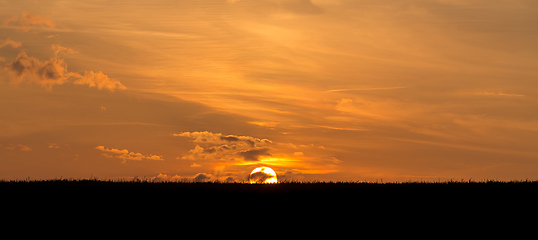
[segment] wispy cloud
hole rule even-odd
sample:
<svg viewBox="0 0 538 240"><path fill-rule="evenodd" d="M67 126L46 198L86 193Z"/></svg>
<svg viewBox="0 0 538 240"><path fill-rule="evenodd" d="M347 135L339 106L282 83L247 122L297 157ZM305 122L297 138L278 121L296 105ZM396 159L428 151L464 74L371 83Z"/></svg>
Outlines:
<svg viewBox="0 0 538 240"><path fill-rule="evenodd" d="M396 86L398 87L386 87L368 88L351 88L335 89L329 90L325 92L341 92L358 91L369 91L384 90L388 90L403 89L408 87L400 86Z"/></svg>
<svg viewBox="0 0 538 240"><path fill-rule="evenodd" d="M106 1L31 1L11 1L2 8L0 19L0 80L0 104L0 126L5 126L4 135L18 137L3 144L41 141L38 132L54 130L58 137L48 138L28 152L20 151L17 145L4 145L1 149L3 154L35 155L44 152L51 163L64 152L82 148L77 145L96 139L86 151L113 158L107 164L142 160L147 175L162 173L159 178L224 179L229 177L214 170L218 165L242 178L253 165L270 165L280 174L341 172L333 176L361 179L364 169L374 169L375 176L389 176L390 168L412 175L427 175L433 170L443 171L481 164L491 166L488 175L477 172L471 173L483 177L534 176L531 157L516 152L535 152L538 86L536 82L538 7L529 0L521 1L500 0L488 5L486 1L444 0L255 0L207 0L185 1L154 0L149 8L140 1L131 1L127 4L110 4ZM131 149L141 137L148 142L159 141L153 150ZM73 136L72 149L65 148L63 136ZM51 142L63 143L59 149L42 151ZM173 156L173 160L156 163L151 158ZM127 88L132 90L111 96L103 93ZM91 138L73 131L77 127L93 134ZM300 146L311 144L323 145L326 149ZM504 155L488 149L506 149ZM126 172L119 169L109 170L121 175ZM89 155L80 150L81 161ZM57 92L36 91L39 87ZM68 166L82 166L84 160ZM170 128L179 132L172 137ZM102 144L101 150L91 148Z"/></svg>
<svg viewBox="0 0 538 240"><path fill-rule="evenodd" d="M15 150L28 152L26 151L32 151L32 149L26 145L22 144L10 144L6 145L0 144L0 148L2 148L2 147L6 150Z"/></svg>
<svg viewBox="0 0 538 240"><path fill-rule="evenodd" d="M22 46L22 43L20 42L14 41L9 38L8 39L1 41L0 42L0 48L6 47L7 46L11 46L13 48L18 48Z"/></svg>
<svg viewBox="0 0 538 240"><path fill-rule="evenodd" d="M279 125L279 122L272 121L268 122L260 121L251 121L247 123L249 123L255 125L264 127L273 128Z"/></svg>
<svg viewBox="0 0 538 240"><path fill-rule="evenodd" d="M126 163L129 160L139 161L144 160L149 160L160 161L164 160L162 156L158 155L148 154L145 155L140 153L132 152L131 152L126 149L121 150L119 149L111 148L107 148L101 145L94 148L105 153L102 154L107 157L115 157L123 160L122 163Z"/></svg>
<svg viewBox="0 0 538 240"><path fill-rule="evenodd" d="M55 56L55 58L58 58L58 55L61 53L71 54L75 54L78 53L78 52L70 48L65 47L58 44L53 44L52 43L51 48L54 52Z"/></svg>
<svg viewBox="0 0 538 240"><path fill-rule="evenodd" d="M55 28L56 24L51 20L45 17L26 12L19 16L14 16L3 20L2 23L5 26L10 26L14 27L23 32L28 32L36 27L44 27Z"/></svg>
<svg viewBox="0 0 538 240"><path fill-rule="evenodd" d="M127 89L122 83L117 80L109 78L106 74L103 74L100 70L99 72L89 71L85 71L83 75L76 75L77 79L72 83L79 85L86 85L90 87L96 87L100 90L105 89L111 91L113 91L117 89L122 90Z"/></svg>
<svg viewBox="0 0 538 240"><path fill-rule="evenodd" d="M524 97L527 95L515 93L508 93L497 91L483 91L479 92L476 92L470 93L474 95L489 96L493 96L510 97Z"/></svg>
<svg viewBox="0 0 538 240"><path fill-rule="evenodd" d="M324 125L310 125L311 127L316 128L322 128L334 130L351 131L367 131L369 130L365 128L361 128L343 127L332 126Z"/></svg>

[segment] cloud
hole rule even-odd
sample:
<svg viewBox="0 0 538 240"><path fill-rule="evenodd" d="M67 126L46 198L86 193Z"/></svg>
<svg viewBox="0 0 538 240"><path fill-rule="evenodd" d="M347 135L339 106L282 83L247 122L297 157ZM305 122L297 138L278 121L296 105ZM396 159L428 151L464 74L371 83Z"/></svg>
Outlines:
<svg viewBox="0 0 538 240"><path fill-rule="evenodd" d="M99 90L106 89L110 91L115 91L113 90L118 89L123 90L127 88L120 82L116 80L112 79L111 79L100 71L98 72L89 71L85 71L84 75L77 75L81 77L73 82L75 83L73 84L82 85L87 85L90 87L97 87Z"/></svg>
<svg viewBox="0 0 538 240"><path fill-rule="evenodd" d="M164 173L160 173L156 176L150 178L152 182L205 182L214 180L224 182L235 182L238 180L237 179L231 176L223 176L219 177L218 175L214 174L206 173L202 172L192 176L181 176L177 175L177 174L172 176Z"/></svg>
<svg viewBox="0 0 538 240"><path fill-rule="evenodd" d="M51 47L55 54L55 58L59 57L58 56L58 54L62 53L73 54L78 53L78 52L70 48L65 47L58 44L52 44Z"/></svg>
<svg viewBox="0 0 538 240"><path fill-rule="evenodd" d="M185 132L177 134L172 134L175 136L193 138L192 142L199 143L185 155L182 159L194 161L205 160L230 161L236 160L236 157L241 157L247 161L257 161L260 156L269 156L271 155L269 146L272 146L272 141L248 136L226 135L219 133L206 132Z"/></svg>
<svg viewBox="0 0 538 240"><path fill-rule="evenodd" d="M273 154L269 153L269 148L263 148L259 149L255 149L244 151L239 153L242 157L243 155L244 160L249 161L258 161L260 156L270 156Z"/></svg>
<svg viewBox="0 0 538 240"><path fill-rule="evenodd" d="M7 150L12 150L27 151L31 151L33 150L29 147L25 145L21 144L10 144L7 146L2 147ZM0 147L4 146L0 144Z"/></svg>
<svg viewBox="0 0 538 240"><path fill-rule="evenodd" d="M319 6L320 5L333 5L337 6L342 4L341 0L311 0L311 2L315 5Z"/></svg>
<svg viewBox="0 0 538 240"><path fill-rule="evenodd" d="M481 91L483 92L479 92L471 93L474 95L489 96L493 96L510 97L524 97L527 95L521 94L511 93L507 93L496 91L498 92L490 91Z"/></svg>
<svg viewBox="0 0 538 240"><path fill-rule="evenodd" d="M172 134L175 136L184 137L188 137L193 138L193 142L200 143L223 144L234 142L239 142L246 143L251 145L262 144L268 144L272 143L270 140L251 137L249 136L225 135L218 133L214 133L206 131L202 132L185 132L178 134Z"/></svg>
<svg viewBox="0 0 538 240"><path fill-rule="evenodd" d="M176 182L181 181L186 179L178 175L170 176L166 174L160 173L156 176L151 178L151 181L154 182Z"/></svg>
<svg viewBox="0 0 538 240"><path fill-rule="evenodd" d="M210 180L211 178L211 174L202 173L198 173L193 179L194 182L205 182Z"/></svg>
<svg viewBox="0 0 538 240"><path fill-rule="evenodd" d="M19 30L24 32L28 32L35 27L44 27L55 28L56 24L51 20L47 18L37 15L26 12L19 16L15 16L2 20L2 24L6 26L13 26Z"/></svg>
<svg viewBox="0 0 538 240"><path fill-rule="evenodd" d="M6 64L5 68L10 76L13 82L18 83L25 81L32 82L49 89L54 85L62 85L67 81L68 77L73 76L73 74L67 71L65 62L61 59L52 58L52 59L42 62L36 58L28 56L24 51L21 51L12 63Z"/></svg>
<svg viewBox="0 0 538 240"><path fill-rule="evenodd" d="M189 150L188 154L182 157L181 159L195 161L200 160L204 160L211 159L213 158L209 156L204 153L205 152L204 148L203 148L198 145L196 145L196 147L190 150Z"/></svg>
<svg viewBox="0 0 538 240"><path fill-rule="evenodd" d="M8 38L8 39L1 41L0 42L0 48L6 47L7 46L11 46L13 48L18 48L22 46L22 43L20 42L14 41Z"/></svg>
<svg viewBox="0 0 538 240"><path fill-rule="evenodd" d="M126 149L121 150L112 148L105 148L105 147L101 145L94 148L98 150L104 152L104 156L109 157L115 157L123 160L122 163L126 163L127 160L133 160L137 161L146 160L153 160L158 161L165 160L159 155L151 155L153 154L146 155L139 153L131 152Z"/></svg>
<svg viewBox="0 0 538 240"><path fill-rule="evenodd" d="M386 87L368 88L354 88L338 89L334 89L326 91L327 93L332 92L340 92L359 91L370 91L385 90L389 90L404 89L408 87L400 86L396 86L398 87Z"/></svg>
<svg viewBox="0 0 538 240"><path fill-rule="evenodd" d="M223 171L223 167L216 167L214 173L200 172L194 175L190 176L169 175L165 173L160 173L156 176L150 178L152 182L197 182L217 181L224 182L237 182L238 180L236 176L231 176L231 174Z"/></svg>
<svg viewBox="0 0 538 240"><path fill-rule="evenodd" d="M204 168L210 166L217 166L215 173L212 175L214 180L225 181L229 174L223 174L223 170L217 170L218 167L231 166L241 166L264 165L275 167L294 169L304 174L318 174L336 172L341 161L329 155L324 147L318 146L316 148L314 144L304 145L296 145L292 143L279 143L266 139L249 136L229 135L224 135L220 133L206 132L186 132L175 134L173 136L185 137L189 137L196 145L185 154L177 159L198 162L205 161ZM198 167L198 164L194 163L190 167ZM308 155L304 153L308 151Z"/></svg>
<svg viewBox="0 0 538 240"><path fill-rule="evenodd" d="M50 149L57 149L61 147L59 146L58 145L54 143L50 143L48 147Z"/></svg>
<svg viewBox="0 0 538 240"><path fill-rule="evenodd" d="M233 178L235 177L229 176L227 177L223 180L223 181L227 183L232 183L237 182L237 179Z"/></svg>
<svg viewBox="0 0 538 240"><path fill-rule="evenodd" d="M43 62L36 58L29 56L23 51L19 53L13 62L5 64L4 68L10 78L11 82L17 84L24 82L30 82L41 86L49 90L55 85L62 85L69 82L72 82L77 85L86 85L90 87L96 87L100 90L105 89L112 91L116 89L126 89L126 87L118 81L110 78L105 74L101 72L85 71L83 76L82 74L67 71L67 65L64 60L58 57L58 53L75 53L77 52L69 48L63 47L57 44L52 44L51 49L55 52L55 57ZM12 45L15 43L4 43Z"/></svg>

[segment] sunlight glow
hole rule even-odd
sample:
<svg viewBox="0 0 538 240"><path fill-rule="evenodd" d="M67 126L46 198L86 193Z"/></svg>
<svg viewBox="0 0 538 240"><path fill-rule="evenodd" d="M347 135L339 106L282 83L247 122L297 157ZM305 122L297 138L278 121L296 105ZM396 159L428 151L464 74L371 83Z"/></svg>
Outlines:
<svg viewBox="0 0 538 240"><path fill-rule="evenodd" d="M251 173L249 177L249 182L252 183L278 183L276 174L273 169L272 169L268 167L259 167L254 169Z"/></svg>

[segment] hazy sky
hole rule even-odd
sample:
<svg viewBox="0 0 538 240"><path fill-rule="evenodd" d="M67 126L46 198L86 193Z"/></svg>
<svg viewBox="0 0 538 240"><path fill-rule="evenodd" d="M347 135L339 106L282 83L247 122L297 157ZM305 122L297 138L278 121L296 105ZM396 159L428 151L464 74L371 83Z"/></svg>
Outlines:
<svg viewBox="0 0 538 240"><path fill-rule="evenodd" d="M138 177L156 180L205 180L244 181L252 169L259 166L272 166L280 180L384 180L538 179L538 0L266 0L86 1L52 0L48 1L0 0L0 179L85 178L95 177L109 179Z"/></svg>

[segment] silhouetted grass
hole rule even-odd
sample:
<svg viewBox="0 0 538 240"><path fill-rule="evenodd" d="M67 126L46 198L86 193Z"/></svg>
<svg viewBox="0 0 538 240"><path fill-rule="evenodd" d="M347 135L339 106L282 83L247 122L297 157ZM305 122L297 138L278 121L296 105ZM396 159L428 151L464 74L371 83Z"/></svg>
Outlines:
<svg viewBox="0 0 538 240"><path fill-rule="evenodd" d="M126 214L135 218L139 214L168 214L172 212L178 216L190 212L202 211L206 214L218 214L221 218L240 215L250 215L258 209L266 209L263 213L279 214L312 215L317 212L335 217L353 212L381 219L386 215L411 216L427 216L431 217L446 216L458 217L458 214L510 214L527 211L530 205L534 206L535 194L538 190L538 181L479 181L411 182L333 182L315 181L311 182L287 181L276 184L260 184L213 182L154 182L139 179L135 181L86 179L55 179L43 180L0 181L0 195L5 207L46 214L54 214L59 209L77 215L93 216L97 213L109 215ZM197 220L206 221L206 215L196 215Z"/></svg>
<svg viewBox="0 0 538 240"><path fill-rule="evenodd" d="M131 191L159 191L179 194L192 192L210 194L210 192L235 194L242 193L265 194L284 194L295 195L299 193L326 193L351 195L355 193L359 195L366 192L374 192L386 194L396 193L403 194L425 194L450 192L455 193L494 193L498 191L521 192L538 190L538 181L496 181L492 180L480 181L467 181L419 182L356 182L346 181L342 182L322 181L313 181L309 182L299 181L283 181L277 184L254 184L237 182L229 183L216 181L212 182L155 182L137 179L133 180L66 179L53 179L51 180L26 180L0 181L0 191L20 191L24 190L33 191L71 191L75 192L79 191L112 192L122 192L127 193Z"/></svg>

